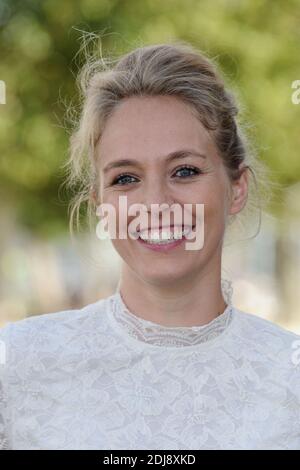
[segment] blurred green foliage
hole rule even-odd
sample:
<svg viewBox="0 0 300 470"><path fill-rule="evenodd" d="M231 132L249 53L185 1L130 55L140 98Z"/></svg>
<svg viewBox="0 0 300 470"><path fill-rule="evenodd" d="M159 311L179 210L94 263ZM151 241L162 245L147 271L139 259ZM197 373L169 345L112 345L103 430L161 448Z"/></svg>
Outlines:
<svg viewBox="0 0 300 470"><path fill-rule="evenodd" d="M67 230L67 196L59 190L64 177L61 166L67 156L68 140L65 118L66 106L77 99L75 79L80 61L74 58L80 46L81 31L104 32L102 39L103 55L125 52L135 46L166 41L176 38L188 41L217 60L227 78L228 84L235 89L245 110L245 119L250 123L252 136L261 156L272 170L277 180L286 186L299 180L300 170L300 107L291 103L292 82L300 78L299 50L300 44L300 0L163 0L0 0L0 79L5 81L7 90L6 105L0 105L0 204L7 204L17 210L17 218L30 229L42 235Z"/></svg>

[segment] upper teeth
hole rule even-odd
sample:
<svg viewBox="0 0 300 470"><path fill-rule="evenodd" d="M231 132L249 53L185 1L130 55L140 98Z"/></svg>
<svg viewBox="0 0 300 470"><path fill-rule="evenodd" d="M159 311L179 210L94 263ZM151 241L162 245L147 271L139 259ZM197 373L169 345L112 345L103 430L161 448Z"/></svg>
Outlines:
<svg viewBox="0 0 300 470"><path fill-rule="evenodd" d="M174 228L174 231L166 230L167 229L161 230L153 230L149 232L145 231L141 232L139 236L144 240L152 242L168 241L176 239L180 239L184 236L185 236L190 232L190 228L184 230L180 228Z"/></svg>

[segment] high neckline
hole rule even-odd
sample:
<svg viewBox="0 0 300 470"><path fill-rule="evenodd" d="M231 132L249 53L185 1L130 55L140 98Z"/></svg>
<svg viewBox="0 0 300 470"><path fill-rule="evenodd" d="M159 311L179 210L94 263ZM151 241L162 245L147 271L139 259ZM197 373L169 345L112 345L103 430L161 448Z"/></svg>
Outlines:
<svg viewBox="0 0 300 470"><path fill-rule="evenodd" d="M110 313L114 323L121 332L137 343L160 347L189 349L204 343L208 343L219 336L228 328L232 321L234 310L232 303L232 289L230 281L223 280L222 283L224 298L227 305L223 312L212 320L203 325L191 326L167 326L142 318L130 311L123 299L118 288L112 297L112 308Z"/></svg>

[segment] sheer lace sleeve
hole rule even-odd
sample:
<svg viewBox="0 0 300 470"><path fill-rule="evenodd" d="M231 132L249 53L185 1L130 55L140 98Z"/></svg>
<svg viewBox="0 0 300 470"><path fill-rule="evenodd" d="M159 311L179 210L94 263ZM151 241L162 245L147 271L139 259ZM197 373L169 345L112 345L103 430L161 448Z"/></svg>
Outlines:
<svg viewBox="0 0 300 470"><path fill-rule="evenodd" d="M9 333L11 328L11 324L9 324L0 330L0 450L8 450L10 449L8 433L9 421L8 414L8 393L7 389L8 359L9 337Z"/></svg>

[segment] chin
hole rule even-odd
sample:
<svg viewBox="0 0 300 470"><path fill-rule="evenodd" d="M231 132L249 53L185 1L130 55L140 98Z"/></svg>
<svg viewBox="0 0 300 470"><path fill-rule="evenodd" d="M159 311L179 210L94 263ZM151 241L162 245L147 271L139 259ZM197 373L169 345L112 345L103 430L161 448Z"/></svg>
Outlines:
<svg viewBox="0 0 300 470"><path fill-rule="evenodd" d="M184 266L179 267L177 263L177 266L172 263L168 265L167 261L163 263L156 263L153 267L149 266L139 267L135 266L130 268L133 270L143 279L148 283L154 285L161 286L173 286L187 280L188 279L195 274L195 268L191 269L190 267Z"/></svg>

